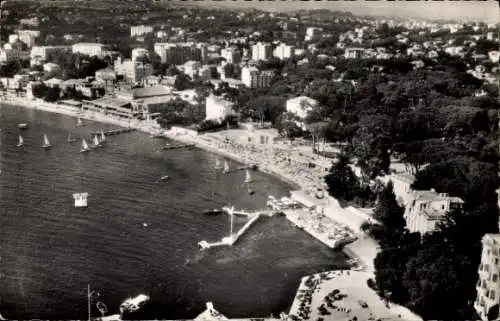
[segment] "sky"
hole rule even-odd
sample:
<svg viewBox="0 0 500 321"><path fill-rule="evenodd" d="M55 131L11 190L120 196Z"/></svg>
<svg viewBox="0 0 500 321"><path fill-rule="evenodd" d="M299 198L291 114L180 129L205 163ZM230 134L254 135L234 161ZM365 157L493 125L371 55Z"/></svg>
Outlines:
<svg viewBox="0 0 500 321"><path fill-rule="evenodd" d="M435 19L458 20L474 20L483 21L489 23L496 23L500 22L500 13L499 2L495 0L481 1L452 1L448 0L440 1L389 1L385 0L377 1L368 1L364 0L350 1L297 1L293 0L259 1L255 0L251 1L238 0L234 1L228 0L217 1L209 0L195 2L199 5L207 7L250 8L269 11L290 11L304 9L325 9L345 11L349 11L356 15L390 16L418 18L435 20Z"/></svg>

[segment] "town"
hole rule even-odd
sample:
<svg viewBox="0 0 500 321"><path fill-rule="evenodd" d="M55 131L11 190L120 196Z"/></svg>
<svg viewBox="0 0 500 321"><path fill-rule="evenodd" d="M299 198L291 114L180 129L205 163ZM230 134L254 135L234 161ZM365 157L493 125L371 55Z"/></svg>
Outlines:
<svg viewBox="0 0 500 321"><path fill-rule="evenodd" d="M358 270L328 272L304 277L290 309L281 319L294 320L498 320L500 316L500 220L499 135L500 113L499 88L499 24L408 19L363 17L340 11L316 10L283 13L254 10L210 9L177 5L173 2L135 1L123 5L116 1L59 1L49 2L5 1L1 11L0 92L2 103L15 104L134 128L218 153L247 164L258 164L259 170L276 175L298 187L289 198L301 208L283 210L294 224L333 249L341 242L345 252L355 260ZM209 303L206 310L197 320L227 320Z"/></svg>

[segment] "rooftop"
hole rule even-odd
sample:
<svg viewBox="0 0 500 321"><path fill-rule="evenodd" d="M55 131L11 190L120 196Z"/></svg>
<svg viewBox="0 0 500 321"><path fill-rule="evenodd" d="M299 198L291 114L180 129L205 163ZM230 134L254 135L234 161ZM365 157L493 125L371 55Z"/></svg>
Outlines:
<svg viewBox="0 0 500 321"><path fill-rule="evenodd" d="M151 86L153 87L136 88L132 89L132 93L134 98L136 99L140 99L148 97L167 95L171 94L170 91L163 86Z"/></svg>
<svg viewBox="0 0 500 321"><path fill-rule="evenodd" d="M128 101L120 99L109 97L106 97L102 98L90 101L85 101L102 107L123 108L127 108L126 106L130 104Z"/></svg>
<svg viewBox="0 0 500 321"><path fill-rule="evenodd" d="M413 200L418 201L440 201L446 199L447 199L454 203L463 203L462 199L458 197L451 197L447 195L449 194L443 193L438 193L434 191L420 190L413 190L410 194L410 196Z"/></svg>

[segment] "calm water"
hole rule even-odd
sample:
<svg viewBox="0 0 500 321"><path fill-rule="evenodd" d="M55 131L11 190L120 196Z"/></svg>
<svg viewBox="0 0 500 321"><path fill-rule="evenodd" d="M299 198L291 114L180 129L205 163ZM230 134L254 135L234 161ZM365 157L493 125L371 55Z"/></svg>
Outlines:
<svg viewBox="0 0 500 321"><path fill-rule="evenodd" d="M217 241L229 233L229 220L226 215L204 216L201 211L231 203L237 207L256 208L263 207L268 195L285 196L289 187L269 176L259 172L254 173L256 195L250 196L243 184L244 172L221 175L213 168L217 156L198 150L161 151L164 140L151 139L143 133L135 132L109 137L106 147L86 154L79 154L80 141L70 145L66 141L69 131L73 136L90 138L91 131L116 127L87 121L84 127L75 128L75 118L3 105L1 109L0 189L0 311L6 318L86 318L86 284L100 290L110 312L118 314L118 306L127 296L148 293L154 302L150 317L173 318L190 318L202 311L206 301L213 301L217 309L228 316L265 316L288 309L302 275L345 265L345 257L342 253L331 251L293 226L283 218L262 219L233 248L220 248L201 253L196 244L202 240ZM73 208L73 192L89 192L89 208ZM22 132L26 146L17 149L18 122L29 122L29 128ZM47 133L53 146L49 151L40 148L43 133ZM158 181L161 175L171 175L170 181Z"/></svg>

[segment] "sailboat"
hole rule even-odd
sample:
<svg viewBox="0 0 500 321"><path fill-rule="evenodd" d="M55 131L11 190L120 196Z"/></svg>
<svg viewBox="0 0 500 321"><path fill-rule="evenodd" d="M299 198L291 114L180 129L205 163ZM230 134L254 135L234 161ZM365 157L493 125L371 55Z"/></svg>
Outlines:
<svg viewBox="0 0 500 321"><path fill-rule="evenodd" d="M81 118L78 118L77 121L77 126L79 127L84 126L83 122Z"/></svg>
<svg viewBox="0 0 500 321"><path fill-rule="evenodd" d="M227 161L225 161L224 164L223 173L229 173L229 171L230 169Z"/></svg>
<svg viewBox="0 0 500 321"><path fill-rule="evenodd" d="M88 193L84 192L86 193L75 193L73 194L74 202L75 202L74 205L76 207L87 207L87 201Z"/></svg>
<svg viewBox="0 0 500 321"><path fill-rule="evenodd" d="M101 143L105 141L106 139L103 129L102 131L101 129L100 134L100 139Z"/></svg>
<svg viewBox="0 0 500 321"><path fill-rule="evenodd" d="M82 144L80 152L81 152L81 153L90 151L90 149L85 139L82 139Z"/></svg>
<svg viewBox="0 0 500 321"><path fill-rule="evenodd" d="M246 174L245 181L243 182L248 183L252 182L252 179L250 171L247 169L246 168L245 173Z"/></svg>
<svg viewBox="0 0 500 321"><path fill-rule="evenodd" d="M48 136L45 134L44 133L43 139L43 143L41 147L44 148L50 148L51 146L50 142L49 141Z"/></svg>
<svg viewBox="0 0 500 321"><path fill-rule="evenodd" d="M215 170L216 169L221 169L223 168L221 163L218 157L216 160Z"/></svg>
<svg viewBox="0 0 500 321"><path fill-rule="evenodd" d="M102 146L101 145L99 141L99 139L97 135L98 134L94 135L93 142L93 146L94 148Z"/></svg>
<svg viewBox="0 0 500 321"><path fill-rule="evenodd" d="M69 132L67 140L68 143L72 143L76 141L76 139L71 137L71 135Z"/></svg>
<svg viewBox="0 0 500 321"><path fill-rule="evenodd" d="M20 134L19 137L19 141L17 145L17 147L20 147L24 145L24 141L22 136Z"/></svg>

